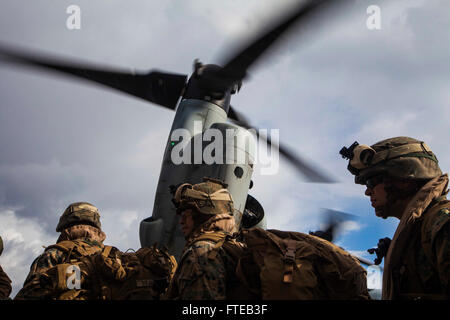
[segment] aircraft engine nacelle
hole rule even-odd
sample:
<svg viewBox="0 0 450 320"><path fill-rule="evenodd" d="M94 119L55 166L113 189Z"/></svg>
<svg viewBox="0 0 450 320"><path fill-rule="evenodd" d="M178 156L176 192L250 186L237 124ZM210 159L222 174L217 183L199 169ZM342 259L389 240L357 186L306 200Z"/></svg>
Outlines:
<svg viewBox="0 0 450 320"><path fill-rule="evenodd" d="M150 246L156 243L160 246L167 246L170 252L178 258L186 242L178 224L179 218L176 214L175 208L171 200L173 196L170 190L170 186L175 186L181 183L201 183L204 177L216 178L228 184L228 188L234 200L236 224L240 224L246 203L248 190L250 186L255 156L256 140L250 132L243 128L226 122L227 114L223 109L215 104L200 100L186 99L180 102L166 147L156 194L152 216L142 221L140 225L140 239L142 247Z"/></svg>

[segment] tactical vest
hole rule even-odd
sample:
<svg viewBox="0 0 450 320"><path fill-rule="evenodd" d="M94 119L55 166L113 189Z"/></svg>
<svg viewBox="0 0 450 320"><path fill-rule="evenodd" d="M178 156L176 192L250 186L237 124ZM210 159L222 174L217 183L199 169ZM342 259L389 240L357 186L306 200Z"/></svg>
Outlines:
<svg viewBox="0 0 450 320"><path fill-rule="evenodd" d="M370 299L367 288L366 272L352 256L342 249L327 241L314 236L296 232L287 232L275 230L265 230L258 228L243 230L237 236L246 245L246 249L237 249L233 243L234 239L222 233L206 233L193 241L209 240L215 242L215 249L223 248L224 252L235 259L234 268L234 275L227 275L228 278L237 279L255 299L278 300L348 299ZM220 250L212 250L209 256L214 257ZM240 298L235 295L230 298L227 287L227 299L233 299ZM233 290L233 294L246 290Z"/></svg>

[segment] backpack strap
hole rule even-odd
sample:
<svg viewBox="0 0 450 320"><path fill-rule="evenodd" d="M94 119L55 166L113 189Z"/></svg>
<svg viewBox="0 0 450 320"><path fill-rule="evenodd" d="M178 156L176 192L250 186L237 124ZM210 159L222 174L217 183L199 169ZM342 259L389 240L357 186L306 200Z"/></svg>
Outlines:
<svg viewBox="0 0 450 320"><path fill-rule="evenodd" d="M51 249L56 249L63 252L65 255L64 263L69 261L74 250L76 251L76 247L79 245L74 242L75 241L63 241L56 244L52 245L51 245L45 248L45 251L47 251Z"/></svg>
<svg viewBox="0 0 450 320"><path fill-rule="evenodd" d="M57 289L62 290L63 290L67 289L66 276L68 264L58 264L57 267L57 278L58 276L57 285Z"/></svg>
<svg viewBox="0 0 450 320"><path fill-rule="evenodd" d="M111 246L104 246L104 248L102 252L102 256L106 258L108 257L113 247Z"/></svg>
<svg viewBox="0 0 450 320"><path fill-rule="evenodd" d="M208 259L213 259L217 256L218 252L216 249L220 248L228 238L228 235L223 233L224 232L214 232L212 233L206 233L202 234L194 239L190 242L188 247L199 241L211 241L215 243L214 247L213 248L209 253L208 255Z"/></svg>
<svg viewBox="0 0 450 320"><path fill-rule="evenodd" d="M76 245L73 241L63 241L46 247L44 251L47 251L51 249L56 249L62 251L62 252L67 253L71 252Z"/></svg>
<svg viewBox="0 0 450 320"><path fill-rule="evenodd" d="M283 241L286 245L286 250L284 256L284 266L283 279L283 283L292 283L293 281L293 274L295 262L296 241L292 239L283 239Z"/></svg>
<svg viewBox="0 0 450 320"><path fill-rule="evenodd" d="M193 239L189 245L189 246L199 241L203 241L207 240L208 241L212 241L216 243L218 243L225 239L227 235L222 232L213 232L211 233L206 233L202 234L194 239Z"/></svg>

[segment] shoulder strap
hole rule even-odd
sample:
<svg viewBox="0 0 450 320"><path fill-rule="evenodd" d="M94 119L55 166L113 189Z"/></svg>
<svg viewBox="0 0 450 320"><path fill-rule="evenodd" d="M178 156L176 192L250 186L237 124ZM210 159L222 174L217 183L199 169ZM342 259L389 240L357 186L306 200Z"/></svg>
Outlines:
<svg viewBox="0 0 450 320"><path fill-rule="evenodd" d="M214 247L213 248L208 255L208 259L213 259L217 256L218 252L216 249L220 248L224 243L229 236L226 234L222 232L212 232L210 233L206 233L202 234L194 239L189 243L189 247L195 243L199 241L211 241L215 243Z"/></svg>
<svg viewBox="0 0 450 320"><path fill-rule="evenodd" d="M65 253L67 253L73 250L73 248L77 245L72 241L63 241L46 247L45 250L46 251L50 250L51 249L57 249L64 252Z"/></svg>
<svg viewBox="0 0 450 320"><path fill-rule="evenodd" d="M207 240L212 241L216 243L221 242L226 236L227 235L221 232L214 232L212 233L206 233L202 234L191 241L190 245L191 245L196 242L200 241L204 241Z"/></svg>
<svg viewBox="0 0 450 320"><path fill-rule="evenodd" d="M107 257L108 257L110 253L113 248L112 246L104 246L104 248L102 252L102 256L106 258Z"/></svg>
<svg viewBox="0 0 450 320"><path fill-rule="evenodd" d="M215 243L216 243L215 247L220 247L226 239L227 235L222 232L214 232L210 233L205 233L195 238L191 241L187 247L191 246L195 243L199 241L211 241Z"/></svg>
<svg viewBox="0 0 450 320"><path fill-rule="evenodd" d="M91 245L85 242L78 240L65 240L67 241L62 241L50 246L46 247L45 251L52 249L56 249L61 251L66 254L66 261L68 261L73 252L77 258L84 256L91 255L101 250L101 248L97 246Z"/></svg>
<svg viewBox="0 0 450 320"><path fill-rule="evenodd" d="M65 262L69 261L73 251L76 249L77 245L77 244L72 241L63 241L56 244L49 246L45 248L45 251L47 251L51 249L56 249L61 251L66 255L64 261Z"/></svg>

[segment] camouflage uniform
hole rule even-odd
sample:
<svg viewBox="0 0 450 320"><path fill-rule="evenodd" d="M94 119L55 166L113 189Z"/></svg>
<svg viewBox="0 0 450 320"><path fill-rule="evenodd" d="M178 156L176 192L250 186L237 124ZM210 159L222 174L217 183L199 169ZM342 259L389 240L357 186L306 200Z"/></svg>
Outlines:
<svg viewBox="0 0 450 320"><path fill-rule="evenodd" d="M446 174L429 181L414 197L405 210L388 250L384 266L382 299L450 299L450 202L446 198L448 182L448 177Z"/></svg>
<svg viewBox="0 0 450 320"><path fill-rule="evenodd" d="M204 224L187 239L187 244L185 247L173 280L169 288L168 299L197 300L224 300L227 296L227 267L234 263L232 259L220 247L218 254L215 254L216 248L216 242L209 240L202 240L196 241L200 236L210 232L220 232L226 235L231 235L235 228L234 218L228 214L221 214L213 217Z"/></svg>
<svg viewBox="0 0 450 320"><path fill-rule="evenodd" d="M46 284L46 279L50 276L49 272L55 267L64 263L69 263L80 260L84 254L93 254L101 251L104 247L102 243L106 237L101 229L100 219L97 208L88 203L80 202L71 204L65 211L61 217L58 225L56 231L61 233L56 244L46 248L45 252L35 259L30 268L30 271L24 283L24 285L15 298L19 300L26 299L55 299L55 288ZM63 248L73 248L66 250Z"/></svg>
<svg viewBox="0 0 450 320"><path fill-rule="evenodd" d="M175 202L179 211L189 208L195 208L198 213L211 215L211 218L196 228L188 238L175 274L167 293L166 298L170 299L193 300L222 300L227 298L227 269L232 263L231 258L226 254L222 248L217 249L216 242L207 239L199 240L206 234L217 233L225 235L230 235L236 231L235 221L233 215L233 204L230 195L222 185L212 182L205 182L193 186L189 185L189 190L204 192L212 197L205 196L205 199L198 198L192 199L197 196L191 193L180 200L180 194L185 192L186 184L179 187L175 195ZM213 194L218 191L222 191L223 198L229 200L215 200Z"/></svg>
<svg viewBox="0 0 450 320"><path fill-rule="evenodd" d="M388 197L388 203L385 210L390 213L381 217L393 216L393 210L403 207L403 214L394 216L401 216L400 222L389 247L384 266L382 299L450 299L450 202L446 198L448 183L447 173L443 175L438 165L438 160L425 143L408 137L397 137L378 142L370 147L364 145L358 146L349 153L341 150L341 154L350 159L348 168L355 176L355 183L365 184L367 180L376 175L382 175L388 179L396 179L400 181L407 181L420 182L423 186L412 195L406 198L403 206L394 207L395 196Z"/></svg>
<svg viewBox="0 0 450 320"><path fill-rule="evenodd" d="M0 267L0 300L7 299L8 299L12 289L11 286L11 281L7 275L3 270L1 266ZM0 255L2 254L3 250L3 242L1 236L0 238Z"/></svg>
<svg viewBox="0 0 450 320"><path fill-rule="evenodd" d="M7 275L3 270L1 266L0 267L0 300L8 299L9 296L12 290L11 283L11 281Z"/></svg>

